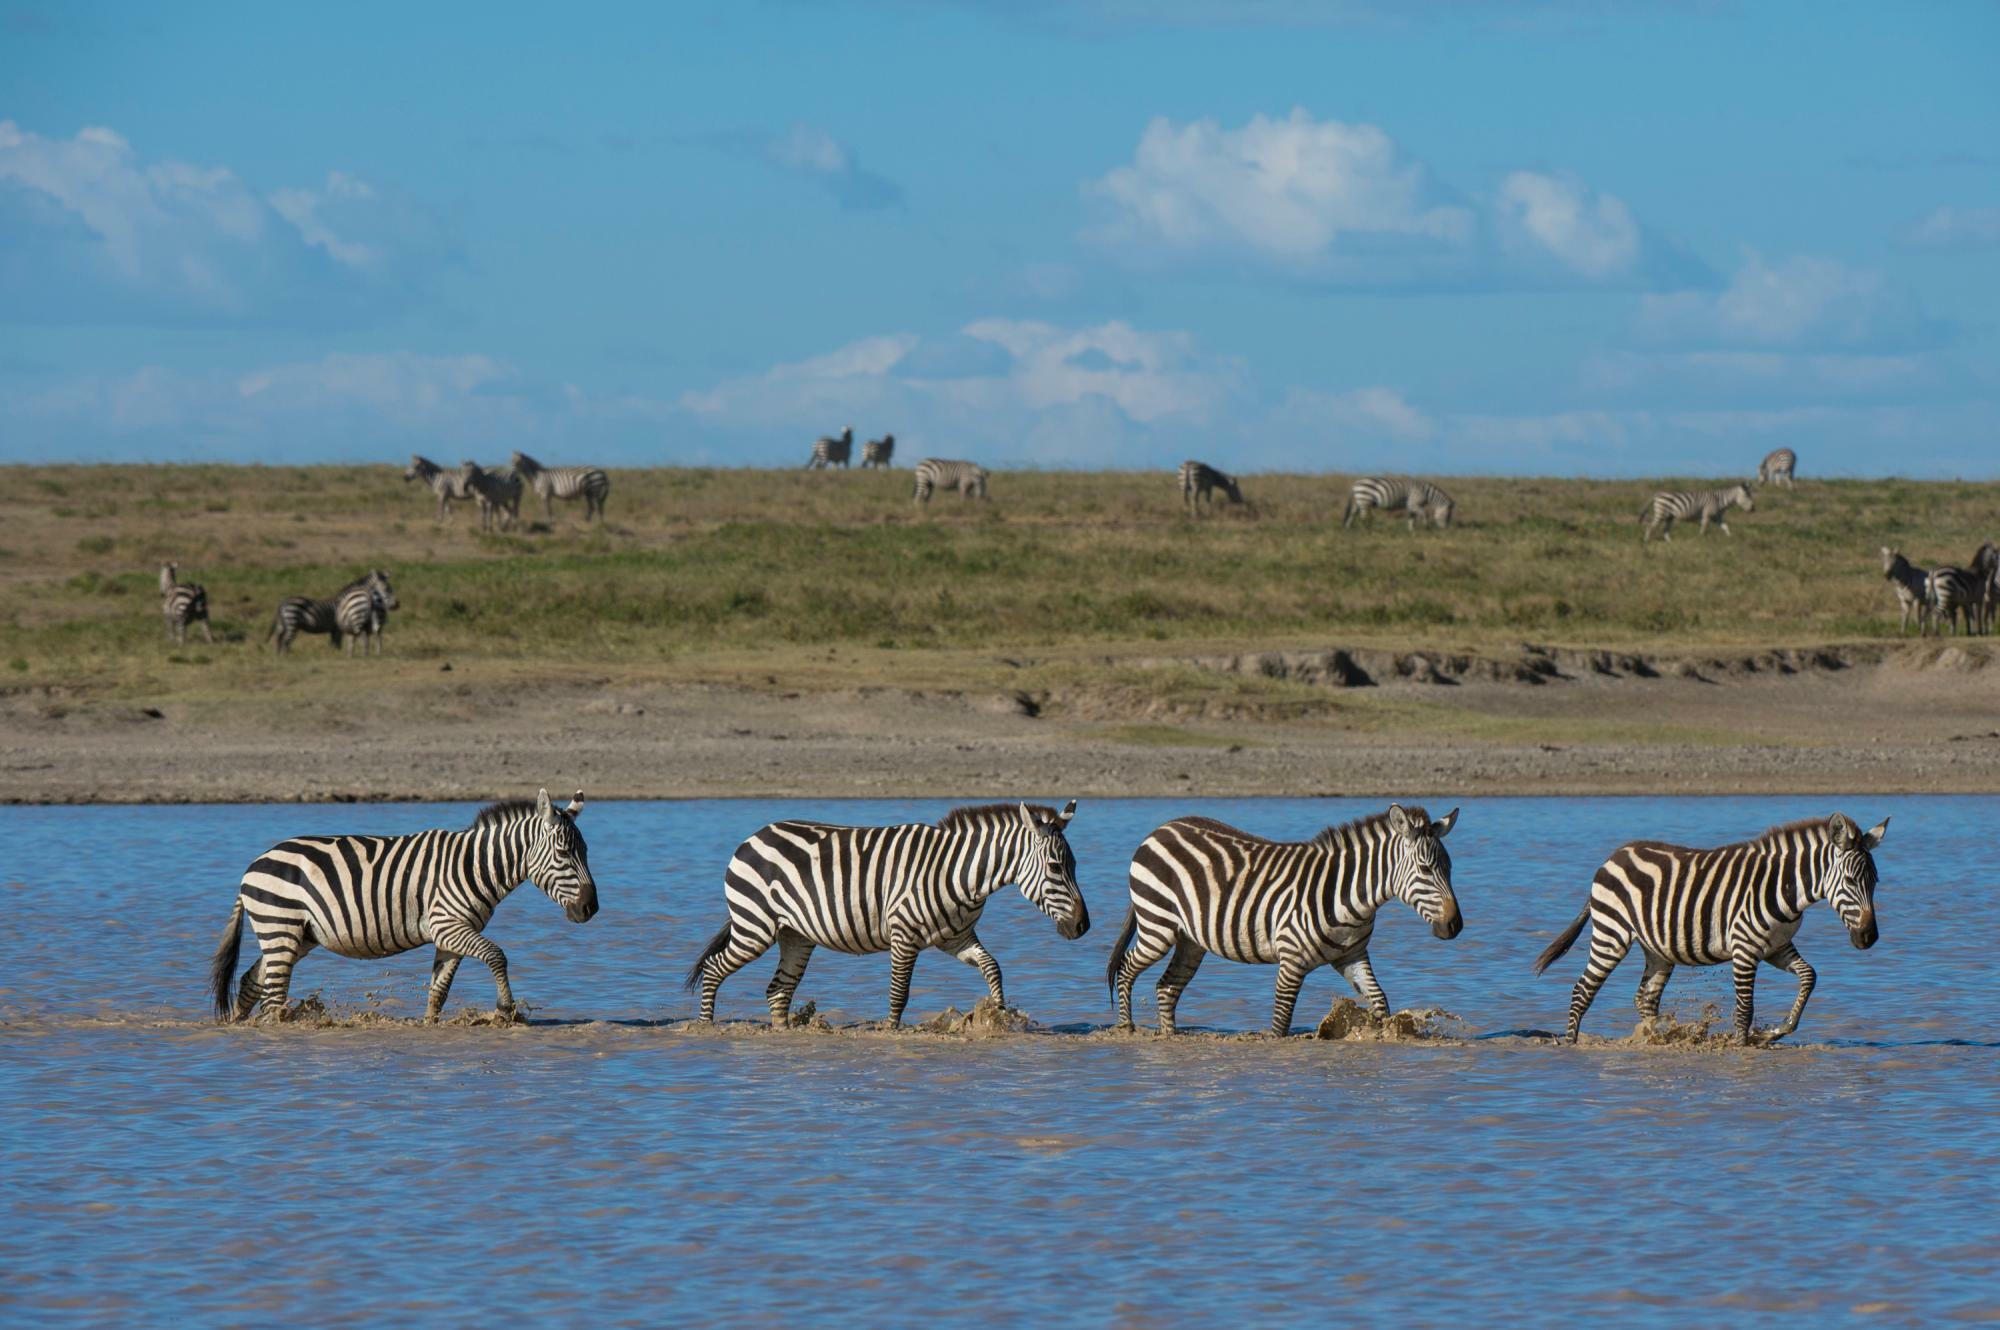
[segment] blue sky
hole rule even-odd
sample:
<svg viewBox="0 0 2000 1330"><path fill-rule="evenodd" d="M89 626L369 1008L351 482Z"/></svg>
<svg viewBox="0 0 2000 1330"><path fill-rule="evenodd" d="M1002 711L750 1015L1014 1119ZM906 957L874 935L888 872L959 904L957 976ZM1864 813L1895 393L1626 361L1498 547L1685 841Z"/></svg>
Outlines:
<svg viewBox="0 0 2000 1330"><path fill-rule="evenodd" d="M1771 446L1797 447L1803 474L2000 475L2000 7L1989 4L1179 2L514 6L10 5L0 0L0 459L394 461L407 453L623 464L792 464L821 432L896 433L902 455L971 455L995 464L1161 467L1193 454L1240 468L1633 475L1746 473Z"/></svg>

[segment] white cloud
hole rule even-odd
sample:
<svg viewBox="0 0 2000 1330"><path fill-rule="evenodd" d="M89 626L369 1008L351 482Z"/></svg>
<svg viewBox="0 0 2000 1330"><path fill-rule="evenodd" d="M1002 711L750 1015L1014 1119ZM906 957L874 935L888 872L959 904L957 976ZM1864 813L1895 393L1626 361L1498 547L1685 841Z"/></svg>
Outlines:
<svg viewBox="0 0 2000 1330"><path fill-rule="evenodd" d="M368 202L376 199L376 191L365 182L335 170L329 173L323 190L286 189L273 192L268 198L270 205L295 228L306 244L322 249L337 261L353 268L369 268L380 262L381 254L368 244L343 239L334 232L323 212L344 203Z"/></svg>
<svg viewBox="0 0 2000 1330"><path fill-rule="evenodd" d="M1577 179L1517 171L1503 179L1496 207L1503 244L1516 253L1544 254L1577 275L1594 281L1631 271L1640 256L1642 240L1639 226L1622 200L1594 192Z"/></svg>
<svg viewBox="0 0 2000 1330"><path fill-rule="evenodd" d="M2000 208L1963 208L1939 207L1910 227L1903 236L1905 246L1920 249L1965 250L2000 246Z"/></svg>
<svg viewBox="0 0 2000 1330"><path fill-rule="evenodd" d="M1774 265L1751 249L1727 288L1719 293L1691 292L1643 296L1636 325L1641 336L1656 343L1713 347L1872 350L1900 349L1936 343L1947 329L1924 314L1912 296L1875 271L1848 267L1835 261L1799 256Z"/></svg>

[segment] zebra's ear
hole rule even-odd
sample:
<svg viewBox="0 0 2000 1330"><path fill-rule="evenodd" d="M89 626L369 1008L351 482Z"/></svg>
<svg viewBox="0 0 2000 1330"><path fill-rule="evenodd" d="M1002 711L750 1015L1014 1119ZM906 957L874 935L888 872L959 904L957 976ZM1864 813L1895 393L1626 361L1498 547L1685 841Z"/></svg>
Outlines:
<svg viewBox="0 0 2000 1330"><path fill-rule="evenodd" d="M538 791L537 810L539 815L544 823L553 823L555 818L553 805L549 793L545 787Z"/></svg>
<svg viewBox="0 0 2000 1330"><path fill-rule="evenodd" d="M1447 836L1455 824L1460 810L1455 807L1451 812L1435 822L1432 828L1435 837L1440 840Z"/></svg>
<svg viewBox="0 0 2000 1330"><path fill-rule="evenodd" d="M1408 815L1400 805L1392 803L1387 812L1387 819L1390 829L1398 835L1407 834L1410 825Z"/></svg>
<svg viewBox="0 0 2000 1330"><path fill-rule="evenodd" d="M1023 824L1030 829L1036 829L1037 825L1035 817L1029 806L1025 801L1018 804Z"/></svg>
<svg viewBox="0 0 2000 1330"><path fill-rule="evenodd" d="M1074 816L1077 808L1077 801L1073 798L1068 800L1058 817L1058 822L1065 828Z"/></svg>
<svg viewBox="0 0 2000 1330"><path fill-rule="evenodd" d="M1886 835L1886 829L1890 819L1885 817L1882 821L1868 831L1863 838L1864 847L1871 850L1879 845Z"/></svg>
<svg viewBox="0 0 2000 1330"><path fill-rule="evenodd" d="M574 795L572 800L564 812L573 820L580 815L584 807L584 793L579 789Z"/></svg>
<svg viewBox="0 0 2000 1330"><path fill-rule="evenodd" d="M1843 846L1851 844L1857 839L1859 832L1855 823L1843 813L1836 812L1829 817L1827 827L1829 837L1834 844Z"/></svg>

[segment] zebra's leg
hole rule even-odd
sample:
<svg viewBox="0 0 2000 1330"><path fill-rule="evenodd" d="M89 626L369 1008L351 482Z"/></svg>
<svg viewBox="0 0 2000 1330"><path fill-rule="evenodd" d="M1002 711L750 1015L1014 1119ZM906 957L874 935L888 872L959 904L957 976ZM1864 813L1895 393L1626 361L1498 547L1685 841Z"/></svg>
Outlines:
<svg viewBox="0 0 2000 1330"><path fill-rule="evenodd" d="M1002 973L997 961L977 938L975 932L969 931L958 937L944 940L937 945L939 950L979 970L989 989L989 995L996 1004L1005 1007Z"/></svg>
<svg viewBox="0 0 2000 1330"><path fill-rule="evenodd" d="M234 1021L240 1022L248 1019L259 1004L262 990L262 963L261 958L245 970L239 980L232 1015Z"/></svg>
<svg viewBox="0 0 2000 1330"><path fill-rule="evenodd" d="M1765 958L1766 963L1792 973L1799 981L1799 990L1793 1006L1783 1024L1767 1034L1767 1042L1779 1040L1795 1032L1816 982L1816 974L1792 943L1788 943Z"/></svg>
<svg viewBox="0 0 2000 1330"><path fill-rule="evenodd" d="M289 995L289 987L296 965L315 945L302 923L279 926L269 933L258 933L261 958L255 967L258 977L259 1020L274 1021L283 1019Z"/></svg>
<svg viewBox="0 0 2000 1330"><path fill-rule="evenodd" d="M428 986L427 1004L424 1019L426 1023L435 1023L439 1018L462 959L459 955L449 953L440 948L435 952L431 979Z"/></svg>
<svg viewBox="0 0 2000 1330"><path fill-rule="evenodd" d="M1181 935L1175 945L1173 954L1156 985L1156 997L1160 1033L1167 1035L1175 1033L1178 1002L1206 956L1206 950L1191 938Z"/></svg>
<svg viewBox="0 0 2000 1330"><path fill-rule="evenodd" d="M900 1027L907 1004L913 972L919 950L916 943L905 937L892 938L890 946L891 968L889 1024L893 1027Z"/></svg>
<svg viewBox="0 0 2000 1330"><path fill-rule="evenodd" d="M778 937L776 931L767 931L754 926L761 922L756 917L732 911L729 920L730 931L728 943L722 951L702 962L699 1019L706 1024L713 1021L719 987L727 977L764 954Z"/></svg>
<svg viewBox="0 0 2000 1330"><path fill-rule="evenodd" d="M1134 1028L1131 1013L1132 990L1138 976L1173 950L1177 934L1173 929L1148 929L1146 915L1138 914L1134 940L1128 949L1114 980L1118 1029L1129 1032ZM1162 1023L1162 1033L1172 1033L1171 1015L1167 1015Z"/></svg>
<svg viewBox="0 0 2000 1330"><path fill-rule="evenodd" d="M1733 538L1733 534L1725 518L1718 517L1718 524L1723 534L1727 537Z"/></svg>
<svg viewBox="0 0 2000 1330"><path fill-rule="evenodd" d="M1641 1017L1650 1022L1658 1017L1663 993L1674 970L1673 963L1648 949L1644 949L1644 973L1635 996L1635 1005Z"/></svg>
<svg viewBox="0 0 2000 1330"><path fill-rule="evenodd" d="M775 1028L785 1028L788 1024L790 1007L816 945L812 940L790 928L779 933L780 958L777 970L766 990L771 1022Z"/></svg>
<svg viewBox="0 0 2000 1330"><path fill-rule="evenodd" d="M434 943L440 950L462 957L469 957L485 963L491 972L496 986L496 1013L505 1018L515 1017L517 1009L509 980L507 962L504 952L498 945L464 922L453 920L436 923L431 930Z"/></svg>
<svg viewBox="0 0 2000 1330"><path fill-rule="evenodd" d="M1275 1038L1283 1038L1289 1035L1297 998L1305 978L1312 967L1311 963L1298 958L1286 957L1279 960L1270 1033Z"/></svg>
<svg viewBox="0 0 2000 1330"><path fill-rule="evenodd" d="M1746 1044L1751 1040L1755 1001L1755 981L1761 957L1753 953L1743 952L1731 957L1732 976L1735 993L1734 1016L1734 1029L1738 1042Z"/></svg>
<svg viewBox="0 0 2000 1330"><path fill-rule="evenodd" d="M201 621L201 626L205 642L212 646L214 642L209 621L205 616Z"/></svg>
<svg viewBox="0 0 2000 1330"><path fill-rule="evenodd" d="M1574 1044L1577 1040L1582 1019L1605 981L1630 950L1633 938L1611 919L1593 909L1591 917L1592 938L1590 955L1583 972L1574 986L1564 1038Z"/></svg>
<svg viewBox="0 0 2000 1330"><path fill-rule="evenodd" d="M1391 1013L1386 996L1375 977L1370 959L1365 951L1342 962L1337 962L1335 967L1368 1007L1371 1014L1377 1021L1386 1021Z"/></svg>

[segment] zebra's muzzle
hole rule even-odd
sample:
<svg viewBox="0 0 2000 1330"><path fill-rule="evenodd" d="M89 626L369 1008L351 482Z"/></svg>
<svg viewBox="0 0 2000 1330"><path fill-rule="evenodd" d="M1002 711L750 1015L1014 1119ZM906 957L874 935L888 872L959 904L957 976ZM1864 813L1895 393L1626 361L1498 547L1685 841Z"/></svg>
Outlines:
<svg viewBox="0 0 2000 1330"><path fill-rule="evenodd" d="M1059 934L1066 940L1074 940L1086 934L1091 926L1087 908L1079 896L1075 912L1066 919L1058 923Z"/></svg>
<svg viewBox="0 0 2000 1330"><path fill-rule="evenodd" d="M1861 927L1849 929L1851 943L1857 949L1865 950L1871 948L1879 940L1879 930L1872 912L1864 921Z"/></svg>
<svg viewBox="0 0 2000 1330"><path fill-rule="evenodd" d="M1462 933L1463 925L1462 913L1455 909L1449 916L1440 920L1433 925L1434 936L1442 940L1450 940Z"/></svg>

